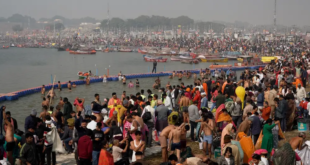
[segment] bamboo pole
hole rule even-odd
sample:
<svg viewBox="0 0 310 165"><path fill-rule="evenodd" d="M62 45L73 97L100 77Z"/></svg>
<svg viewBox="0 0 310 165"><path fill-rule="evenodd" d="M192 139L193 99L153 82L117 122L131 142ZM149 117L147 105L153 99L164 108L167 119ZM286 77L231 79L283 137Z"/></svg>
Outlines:
<svg viewBox="0 0 310 165"><path fill-rule="evenodd" d="M56 79L56 75L55 74L53 81L52 88L53 93L54 91L54 84ZM52 100L52 98L50 98L49 103L49 105L47 111L49 111Z"/></svg>

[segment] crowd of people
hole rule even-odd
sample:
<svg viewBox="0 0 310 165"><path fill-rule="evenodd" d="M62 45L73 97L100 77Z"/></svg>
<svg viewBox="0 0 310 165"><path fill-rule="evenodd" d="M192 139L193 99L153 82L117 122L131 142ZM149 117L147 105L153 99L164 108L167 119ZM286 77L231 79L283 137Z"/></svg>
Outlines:
<svg viewBox="0 0 310 165"><path fill-rule="evenodd" d="M295 137L286 140L285 133L295 128L299 119L307 119L310 111L310 99L305 89L308 82L307 66L308 62L308 56L293 56L283 56L284 60L273 61L269 64L256 70L245 69L241 74L238 81L235 73L231 71L219 72L216 77L214 72L207 69L200 71L199 75L188 72L179 73L173 72L169 78L175 78L179 79L180 84L171 85L168 81L167 86L162 86L160 79L156 78L153 89L143 90L135 94L127 94L125 90L118 98L117 93L112 93L111 98L101 99L99 94L95 94L90 108L85 105L85 99L76 97L71 104L68 98L59 97L59 103L53 88L45 96L45 89L43 85L41 92L43 97L42 110L39 115L34 108L25 120L24 132L20 130L17 122L5 106L1 107L0 119L6 136L0 136L1 164L15 164L16 160L22 164L33 165L56 164L58 153L74 154L77 165L137 165L150 163L144 160L146 149L159 145L162 153L162 165L175 165L179 164L195 165L199 164L240 165L246 164L255 165L291 165L297 163L304 164L309 163L309 143L306 139L306 132L301 132ZM182 83L182 77L193 78L193 84L186 84ZM193 145L199 145L202 154L197 154L198 151L193 150ZM69 80L67 85L70 91L73 86ZM136 79L136 87L139 88L139 81ZM126 85L126 79L122 78L122 83ZM59 81L58 90L62 90Z"/></svg>

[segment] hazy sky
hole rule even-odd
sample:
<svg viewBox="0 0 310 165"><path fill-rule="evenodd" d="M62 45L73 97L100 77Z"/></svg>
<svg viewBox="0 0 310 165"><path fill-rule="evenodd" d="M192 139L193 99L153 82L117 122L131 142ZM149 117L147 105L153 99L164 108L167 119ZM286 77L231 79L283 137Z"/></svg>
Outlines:
<svg viewBox="0 0 310 165"><path fill-rule="evenodd" d="M110 17L119 17L124 19L129 18L134 18L140 15L158 15L170 17L176 17L181 15L185 15L197 20L210 21L214 20L232 22L237 20L247 22L254 24L273 24L274 0L110 0ZM44 17L50 18L56 15L60 15L69 18L79 18L89 16L101 20L107 18L107 4L108 0L0 0L0 17L8 17L15 13L19 13L23 15L28 15L37 19ZM309 19L310 13L309 7L310 5L310 0L277 0L277 20L278 24L289 25L310 25Z"/></svg>

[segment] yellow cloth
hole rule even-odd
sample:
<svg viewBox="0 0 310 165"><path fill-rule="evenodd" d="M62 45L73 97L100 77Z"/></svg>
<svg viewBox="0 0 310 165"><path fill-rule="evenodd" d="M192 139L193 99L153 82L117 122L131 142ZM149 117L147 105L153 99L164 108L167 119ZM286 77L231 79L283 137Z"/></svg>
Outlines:
<svg viewBox="0 0 310 165"><path fill-rule="evenodd" d="M247 135L243 132L239 132L238 135L237 135L240 140L239 141L242 149L244 153L243 163L248 163L250 158L252 157L252 153L253 154L255 150L254 145L251 138L252 137L246 136Z"/></svg>

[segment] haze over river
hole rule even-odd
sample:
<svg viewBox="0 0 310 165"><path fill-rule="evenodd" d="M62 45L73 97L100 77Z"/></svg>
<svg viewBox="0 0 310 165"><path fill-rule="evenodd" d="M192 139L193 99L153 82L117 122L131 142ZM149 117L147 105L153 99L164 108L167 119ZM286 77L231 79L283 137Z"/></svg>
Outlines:
<svg viewBox="0 0 310 165"><path fill-rule="evenodd" d="M51 74L56 76L56 81L66 82L70 80L78 80L77 72L81 71L85 72L91 70L95 75L97 67L99 75L103 75L107 73L106 68L110 67L110 75L117 75L121 70L123 74L144 73L148 73L148 67L152 70L152 63L144 61L141 54L135 53L123 53L117 52L107 53L99 52L95 55L72 55L65 51L59 52L55 49L33 48L12 48L8 49L0 49L0 76L1 80L0 85L0 93L7 93L23 89L40 86L43 84L51 83ZM155 78L145 78L139 79L141 88L132 88L130 89L119 82L98 83L94 83L89 86L82 85L75 88L70 92L65 88L62 92L56 91L57 98L55 99L54 104L58 103L59 96L68 97L72 105L76 97L86 98L85 105L88 105L94 98L94 93L99 93L102 101L106 97L111 97L112 92L116 92L120 98L122 91L126 90L127 94L134 94L142 89L146 90L152 88ZM42 98L39 92L34 94L22 97L15 101L8 101L1 103L7 106L7 110L11 112L13 117L17 119L20 129L23 130L24 121L26 116L28 116L33 108L37 109L38 113L41 112L41 106ZM201 63L193 65L189 64L183 64L169 60L167 63L158 63L156 72L178 70L187 70L195 68L207 68L212 63ZM169 80L173 86L181 83L176 78L171 80L166 77L161 77L163 87ZM192 84L194 80L183 78L184 84ZM135 82L134 78L126 81L128 82L131 80ZM228 63L234 63L234 60Z"/></svg>

